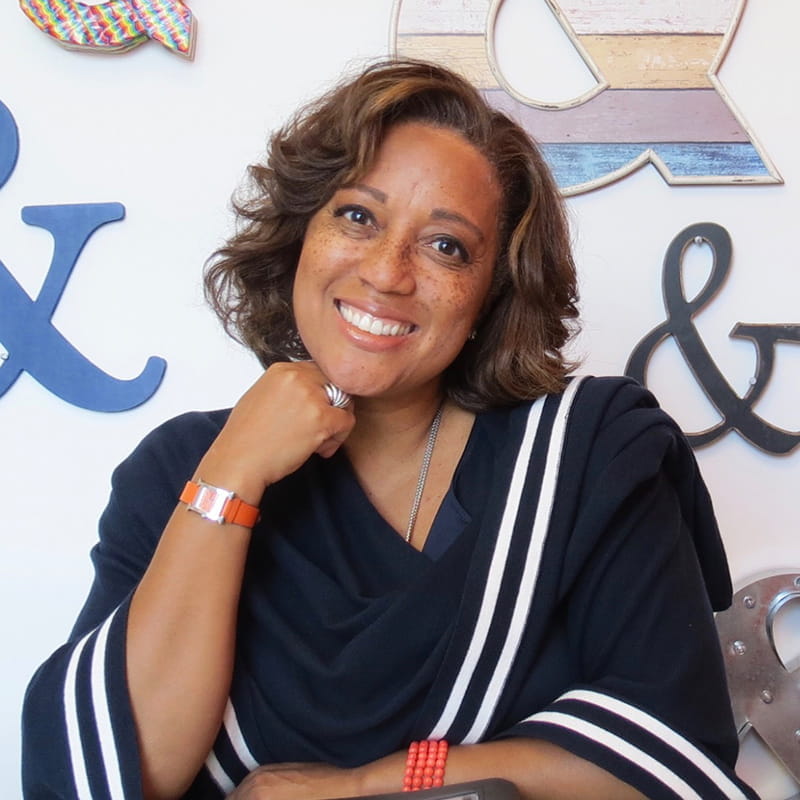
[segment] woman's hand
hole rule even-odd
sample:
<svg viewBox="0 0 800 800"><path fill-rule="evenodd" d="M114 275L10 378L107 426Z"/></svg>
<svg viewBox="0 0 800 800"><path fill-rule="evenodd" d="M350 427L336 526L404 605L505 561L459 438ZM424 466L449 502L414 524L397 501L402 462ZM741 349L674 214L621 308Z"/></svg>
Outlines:
<svg viewBox="0 0 800 800"><path fill-rule="evenodd" d="M197 475L204 480L234 490L248 502L258 503L266 487L298 469L315 452L326 458L332 456L346 439L356 422L351 407L344 409L331 407L324 387L328 379L313 362L273 364L243 396L232 411L226 424L199 465Z"/></svg>
<svg viewBox="0 0 800 800"><path fill-rule="evenodd" d="M284 763L258 767L228 796L226 800L326 800L330 798L354 797L362 793L357 770L340 769L326 764Z"/></svg>

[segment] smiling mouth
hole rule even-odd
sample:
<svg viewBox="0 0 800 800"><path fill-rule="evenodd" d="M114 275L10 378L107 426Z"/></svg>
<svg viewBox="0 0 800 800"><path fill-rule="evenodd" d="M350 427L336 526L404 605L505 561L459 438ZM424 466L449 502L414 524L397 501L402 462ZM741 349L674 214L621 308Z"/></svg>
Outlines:
<svg viewBox="0 0 800 800"><path fill-rule="evenodd" d="M391 320L381 319L347 305L341 301L337 301L336 306L341 316L346 322L362 331L379 336L403 336L408 334L416 327L410 323L403 323Z"/></svg>

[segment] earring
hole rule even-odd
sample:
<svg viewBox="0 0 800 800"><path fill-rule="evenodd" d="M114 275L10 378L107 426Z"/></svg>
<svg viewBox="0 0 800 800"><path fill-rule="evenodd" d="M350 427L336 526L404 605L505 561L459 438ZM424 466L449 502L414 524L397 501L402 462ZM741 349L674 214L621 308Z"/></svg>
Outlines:
<svg viewBox="0 0 800 800"><path fill-rule="evenodd" d="M470 333L468 337L469 342L470 341L474 341L477 337L477 333L476 329L473 329Z"/></svg>

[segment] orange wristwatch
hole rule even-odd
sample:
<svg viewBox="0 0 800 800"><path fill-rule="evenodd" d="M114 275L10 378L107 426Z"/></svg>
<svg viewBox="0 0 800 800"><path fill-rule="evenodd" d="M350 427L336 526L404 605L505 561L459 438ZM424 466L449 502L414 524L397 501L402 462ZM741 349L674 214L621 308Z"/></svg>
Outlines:
<svg viewBox="0 0 800 800"><path fill-rule="evenodd" d="M260 513L259 508L245 502L236 496L234 492L219 488L199 480L195 482L189 480L180 496L180 501L187 504L188 510L199 514L205 519L220 524L234 524L250 528L254 526L258 520Z"/></svg>

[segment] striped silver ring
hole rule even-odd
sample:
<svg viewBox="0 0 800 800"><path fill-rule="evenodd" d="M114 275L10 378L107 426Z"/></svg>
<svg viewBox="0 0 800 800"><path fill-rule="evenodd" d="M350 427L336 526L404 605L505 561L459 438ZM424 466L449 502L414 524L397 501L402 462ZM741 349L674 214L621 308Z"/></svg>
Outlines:
<svg viewBox="0 0 800 800"><path fill-rule="evenodd" d="M324 386L330 405L336 408L347 408L351 400L351 396L329 381Z"/></svg>

